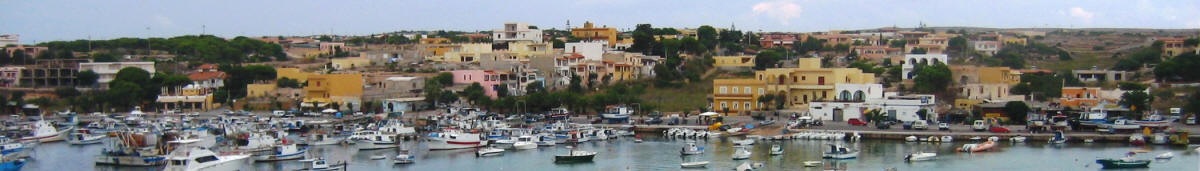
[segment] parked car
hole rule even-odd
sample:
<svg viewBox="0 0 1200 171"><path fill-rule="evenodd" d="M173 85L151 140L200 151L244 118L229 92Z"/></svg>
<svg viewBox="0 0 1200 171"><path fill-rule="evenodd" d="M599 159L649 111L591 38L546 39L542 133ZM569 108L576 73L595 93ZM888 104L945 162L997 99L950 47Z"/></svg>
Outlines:
<svg viewBox="0 0 1200 171"><path fill-rule="evenodd" d="M926 121L922 120L918 120L911 123L911 125L912 129L919 130L926 130L928 126L928 124Z"/></svg>
<svg viewBox="0 0 1200 171"><path fill-rule="evenodd" d="M852 118L847 121L848 124L856 126L866 126L868 123L864 121L860 120L856 118Z"/></svg>
<svg viewBox="0 0 1200 171"><path fill-rule="evenodd" d="M876 122L875 125L877 129L890 129L890 126L895 123L892 121L883 121L879 122Z"/></svg>
<svg viewBox="0 0 1200 171"><path fill-rule="evenodd" d="M903 122L903 126L902 124L904 130L908 130L913 129L913 122Z"/></svg>
<svg viewBox="0 0 1200 171"><path fill-rule="evenodd" d="M663 121L664 120L659 117L656 117L652 118L649 120L645 122L648 124L661 124Z"/></svg>
<svg viewBox="0 0 1200 171"><path fill-rule="evenodd" d="M946 131L944 130L949 130L950 128L949 124L945 123L939 123L938 125L938 129L941 130Z"/></svg>
<svg viewBox="0 0 1200 171"><path fill-rule="evenodd" d="M975 120L972 126L973 131L979 132L986 131L988 127L987 126L983 120Z"/></svg>
<svg viewBox="0 0 1200 171"><path fill-rule="evenodd" d="M281 117L285 116L286 112L282 110L274 110L273 112L272 110L272 115L277 117Z"/></svg>
<svg viewBox="0 0 1200 171"><path fill-rule="evenodd" d="M1004 127L996 126L994 126L989 128L989 131L993 133L1009 133L1012 132L1008 129Z"/></svg>

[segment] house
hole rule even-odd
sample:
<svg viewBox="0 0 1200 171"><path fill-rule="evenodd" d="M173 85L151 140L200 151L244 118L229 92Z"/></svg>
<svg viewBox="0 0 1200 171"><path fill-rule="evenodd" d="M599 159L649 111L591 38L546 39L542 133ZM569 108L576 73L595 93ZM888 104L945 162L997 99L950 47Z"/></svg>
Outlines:
<svg viewBox="0 0 1200 171"><path fill-rule="evenodd" d="M451 47L449 51L444 52L444 55L439 59L429 59L429 60L446 62L455 63L462 63L477 62L480 57L487 53L491 53L493 44L489 43L465 43L461 44L455 44Z"/></svg>
<svg viewBox="0 0 1200 171"><path fill-rule="evenodd" d="M755 71L755 79L765 82L766 91L776 94L781 99L785 100L785 108L808 108L808 103L815 100L822 100L833 99L837 95L835 91L835 85L842 84L869 84L876 83L874 74L862 72L859 68L822 68L820 58L799 58L797 68L770 68L763 70Z"/></svg>
<svg viewBox="0 0 1200 171"><path fill-rule="evenodd" d="M936 105L936 100L934 95L910 95L906 96L890 95L885 95L886 97L878 100L868 101L868 105L873 106L889 119L898 121L907 122L922 120L928 121L933 120L937 120L939 116L935 109Z"/></svg>
<svg viewBox="0 0 1200 171"><path fill-rule="evenodd" d="M79 63L78 71L85 71L90 70L99 75L97 82L102 89L106 89L108 85L115 77L118 72L122 69L132 67L141 69L146 71L153 75L155 73L154 62L89 62L87 63Z"/></svg>
<svg viewBox="0 0 1200 171"><path fill-rule="evenodd" d="M1004 43L1001 42L1002 35L993 33L986 34L981 34L977 36L974 40L970 41L971 46L976 50L987 55L994 55L1003 47Z"/></svg>
<svg viewBox="0 0 1200 171"><path fill-rule="evenodd" d="M768 33L760 35L759 44L762 48L768 48L766 49L777 47L781 47L789 49L794 45L798 43L803 40L794 34L780 33Z"/></svg>
<svg viewBox="0 0 1200 171"><path fill-rule="evenodd" d="M426 77L420 77L398 76L381 75L368 77L368 86L364 88L364 91L372 93L363 94L363 99L366 101L374 101L395 98L418 97L423 95L423 89L425 85Z"/></svg>
<svg viewBox="0 0 1200 171"><path fill-rule="evenodd" d="M366 67L371 65L371 61L364 57L350 57L346 58L338 58L332 59L331 63L332 67L336 70L351 70L359 68Z"/></svg>
<svg viewBox="0 0 1200 171"><path fill-rule="evenodd" d="M852 46L851 49L853 52L857 53L860 58L872 61L880 62L884 60L890 60L903 56L905 52L904 52L902 48L894 48L886 46L881 45L877 46ZM892 62L898 62L897 60Z"/></svg>
<svg viewBox="0 0 1200 171"><path fill-rule="evenodd" d="M1163 41L1162 49L1161 49L1163 57L1173 57L1184 53L1188 53L1195 50L1196 46L1186 46L1184 43L1187 38L1181 37L1157 37L1151 40L1154 41Z"/></svg>
<svg viewBox="0 0 1200 171"><path fill-rule="evenodd" d="M396 98L386 99L381 101L382 112L387 113L407 112L414 111L425 101L425 97L409 97L405 98Z"/></svg>
<svg viewBox="0 0 1200 171"><path fill-rule="evenodd" d="M572 42L564 44L563 52L567 54L578 54L582 55L584 60L595 60L597 61L602 60L603 55L607 52L605 45L608 42L598 41L586 41L582 42Z"/></svg>
<svg viewBox="0 0 1200 171"><path fill-rule="evenodd" d="M446 38L422 38L419 40L419 44L441 44L450 43L450 39Z"/></svg>
<svg viewBox="0 0 1200 171"><path fill-rule="evenodd" d="M319 50L321 53L328 54L333 54L340 51L346 51L349 49L344 49L345 45L345 43L341 42L322 42L320 43L319 44Z"/></svg>
<svg viewBox="0 0 1200 171"><path fill-rule="evenodd" d="M842 121L855 118L866 120L861 115L871 107L865 102L869 100L878 100L884 98L884 90L881 84L839 84L835 86L835 91L839 94L832 100L826 100L812 101L808 108L809 114L816 119L825 120Z"/></svg>
<svg viewBox="0 0 1200 171"><path fill-rule="evenodd" d="M250 98L259 97L272 97L270 92L274 92L276 89L276 84L268 83L257 83L253 84L247 84L247 88L246 89L247 93L246 97Z"/></svg>
<svg viewBox="0 0 1200 171"><path fill-rule="evenodd" d="M905 54L905 60L901 61L902 67L903 79L907 80L915 78L915 73L912 72L916 65L921 64L933 65L936 64L946 64L947 60L947 54Z"/></svg>
<svg viewBox="0 0 1200 171"><path fill-rule="evenodd" d="M1072 70L1072 72L1077 79L1084 82L1090 82L1113 81L1127 81L1131 80L1130 75L1131 77L1132 72L1125 71L1109 70L1105 69L1103 70L1093 67L1092 69L1084 70Z"/></svg>
<svg viewBox="0 0 1200 171"><path fill-rule="evenodd" d="M1089 108L1098 105L1103 99L1100 98L1100 91L1103 90L1099 87L1063 87L1061 91L1061 95L1059 101L1059 105L1066 107L1070 107L1078 109Z"/></svg>
<svg viewBox="0 0 1200 171"><path fill-rule="evenodd" d="M583 28L572 28L571 33L572 37L588 41L593 41L597 40L606 42L608 47L613 48L615 47L619 33L616 28L602 27L594 27L594 24L590 22L585 22Z"/></svg>
<svg viewBox="0 0 1200 171"><path fill-rule="evenodd" d="M759 96L766 95L768 92L765 87L765 83L761 80L753 79L716 79L712 81L714 86L712 94L713 98L713 110L719 112L725 113L728 115L737 115L751 111L765 109L772 105L758 101Z"/></svg>
<svg viewBox="0 0 1200 171"><path fill-rule="evenodd" d="M199 72L195 72L188 74L188 78L192 81L192 85L196 85L196 88L211 89L216 89L220 88L224 86L224 79L228 77L224 72L218 71L203 71Z"/></svg>
<svg viewBox="0 0 1200 171"><path fill-rule="evenodd" d="M755 65L755 56L751 55L743 55L739 56L713 56L714 62L713 66L719 68L727 70L740 70L744 71L749 70Z"/></svg>
<svg viewBox="0 0 1200 171"><path fill-rule="evenodd" d="M498 91L504 83L507 88L517 88L516 84L509 85L509 74L505 72L501 72L490 70L456 70L451 72L454 77L454 84L467 85L475 83L479 83L484 89L484 94L492 98L499 98Z"/></svg>
<svg viewBox="0 0 1200 171"><path fill-rule="evenodd" d="M25 67L17 66L5 66L0 68L0 87L16 87L20 85L21 71Z"/></svg>
<svg viewBox="0 0 1200 171"><path fill-rule="evenodd" d="M329 108L325 106L335 102L341 108L350 109L354 106L361 106L361 99L363 92L364 83L362 74L316 74L308 76L308 84L304 87L305 97L304 96L302 107L308 107Z"/></svg>
<svg viewBox="0 0 1200 171"><path fill-rule="evenodd" d="M543 36L542 31L531 26L526 23L512 22L504 23L504 27L501 29L497 29L493 31L492 36L493 43L502 44L500 43L517 42L524 42L541 43L543 40Z"/></svg>
<svg viewBox="0 0 1200 171"><path fill-rule="evenodd" d="M213 109L217 107L214 103L213 89L199 87L195 83L180 87L164 87L161 92L156 98L155 102L163 107L163 109L174 109L184 111L205 111Z"/></svg>
<svg viewBox="0 0 1200 171"><path fill-rule="evenodd" d="M88 59L38 59L35 64L29 65L24 65L18 81L20 87L30 87L35 88L50 87L75 86L76 75L79 71L79 63L84 63L89 62Z"/></svg>
<svg viewBox="0 0 1200 171"><path fill-rule="evenodd" d="M275 68L277 77L276 79L281 79L285 78L294 79L301 83L302 83L306 82L308 77L312 73L303 72L301 69L297 68L293 68L277 67Z"/></svg>

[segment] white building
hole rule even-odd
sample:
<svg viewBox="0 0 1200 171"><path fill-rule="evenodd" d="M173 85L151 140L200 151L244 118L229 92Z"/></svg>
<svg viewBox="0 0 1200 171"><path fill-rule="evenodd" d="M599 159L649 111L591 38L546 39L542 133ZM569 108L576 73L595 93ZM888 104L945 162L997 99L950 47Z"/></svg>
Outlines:
<svg viewBox="0 0 1200 171"><path fill-rule="evenodd" d="M884 99L884 89L881 84L837 84L834 88L837 93L833 101L824 100L820 101L814 101L810 102L809 109L810 114L816 119L825 120L842 121L854 118L865 120L862 116L863 112L873 108L864 102L869 101Z"/></svg>
<svg viewBox="0 0 1200 171"><path fill-rule="evenodd" d="M6 47L10 45L20 45L19 40L19 35L13 34L2 34L4 35L0 35L0 47Z"/></svg>
<svg viewBox="0 0 1200 171"><path fill-rule="evenodd" d="M584 60L593 60L598 61L603 60L603 54L607 53L606 47L607 41L586 41L584 42L573 42L564 44L564 53L568 54L575 53L582 55L584 58Z"/></svg>
<svg viewBox="0 0 1200 171"><path fill-rule="evenodd" d="M897 96L895 92L883 93L884 98L867 98L861 101L856 101L852 100L846 101L837 100L833 101L814 101L809 104L809 113L814 119L836 121L843 121L856 118L862 120L868 120L862 115L866 112L872 110L878 110L889 119L905 122L909 122L919 120L938 120L938 115L934 109L936 101L933 95L923 95ZM918 115L923 108L926 112L924 116Z"/></svg>
<svg viewBox="0 0 1200 171"><path fill-rule="evenodd" d="M1001 47L1001 42L997 41L972 41L973 46L975 50L981 52L990 56L994 55L998 52Z"/></svg>
<svg viewBox="0 0 1200 171"><path fill-rule="evenodd" d="M492 34L493 43L498 43L517 42L522 41L536 43L541 43L543 36L542 31L538 29L529 28L530 26L526 23L510 22L504 24L504 28L494 30Z"/></svg>
<svg viewBox="0 0 1200 171"><path fill-rule="evenodd" d="M914 67L919 64L924 63L930 65L939 63L944 64L948 63L947 58L948 58L946 54L905 54L905 60L900 62L902 63L903 79L913 79L915 75L913 72Z"/></svg>
<svg viewBox="0 0 1200 171"><path fill-rule="evenodd" d="M79 71L85 71L90 70L94 72L99 75L97 82L102 88L107 88L109 82L110 82L114 79L116 74L122 69L126 68L131 67L139 68L148 72L154 74L156 71L154 67L155 62L91 62L87 63L79 63Z"/></svg>
<svg viewBox="0 0 1200 171"><path fill-rule="evenodd" d="M880 84L837 84L834 89L834 92L838 92L837 96L835 96L835 101L864 101L868 99L880 99L884 98L884 87Z"/></svg>

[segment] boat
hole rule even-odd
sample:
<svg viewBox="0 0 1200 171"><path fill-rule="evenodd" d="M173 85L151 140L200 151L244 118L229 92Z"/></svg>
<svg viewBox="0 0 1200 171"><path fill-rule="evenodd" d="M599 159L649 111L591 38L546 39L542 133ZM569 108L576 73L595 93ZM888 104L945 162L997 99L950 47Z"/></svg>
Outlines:
<svg viewBox="0 0 1200 171"><path fill-rule="evenodd" d="M68 130L72 130L69 128L60 130L55 128L49 121L44 120L40 120L31 125L30 125L32 131L30 135L17 139L19 141L26 142L30 142L34 141L44 143L65 140L64 136Z"/></svg>
<svg viewBox="0 0 1200 171"><path fill-rule="evenodd" d="M1027 138L1023 136L1015 136L1017 137L1013 137L1009 138L1010 141L1016 143L1021 143L1025 142Z"/></svg>
<svg viewBox="0 0 1200 171"><path fill-rule="evenodd" d="M1136 124L1126 119L1119 119L1115 120L1111 123L1105 123L1098 125L1098 128L1102 128L1110 130L1108 131L1118 132L1118 130L1133 130L1140 129L1141 125Z"/></svg>
<svg viewBox="0 0 1200 171"><path fill-rule="evenodd" d="M379 154L375 155L369 156L369 159L374 160L380 160L388 158L387 157L387 156L382 154Z"/></svg>
<svg viewBox="0 0 1200 171"><path fill-rule="evenodd" d="M734 169L737 171L751 171L762 167L764 165L761 163L755 163L747 162L743 162L743 163L739 165Z"/></svg>
<svg viewBox="0 0 1200 171"><path fill-rule="evenodd" d="M928 153L922 152L924 153L915 153L907 155L906 155L904 159L909 162L916 161L925 161L934 159L937 155L936 153Z"/></svg>
<svg viewBox="0 0 1200 171"><path fill-rule="evenodd" d="M517 137L517 141L512 144L513 148L519 150L531 149L535 149L539 146L534 142L533 141L533 137L531 136L526 136L528 135L524 136Z"/></svg>
<svg viewBox="0 0 1200 171"><path fill-rule="evenodd" d="M857 151L852 150L846 147L839 145L830 144L829 147L830 147L829 151L824 152L822 155L823 158L828 159L852 159L856 158L859 152Z"/></svg>
<svg viewBox="0 0 1200 171"><path fill-rule="evenodd" d="M1049 139L1049 143L1054 144L1061 144L1065 143L1068 139L1063 131L1057 131L1053 134L1055 135ZM1091 139L1086 139L1089 140Z"/></svg>
<svg viewBox="0 0 1200 171"><path fill-rule="evenodd" d="M0 161L0 171L18 171L22 170L21 168L26 164L26 160L25 159L21 159L17 158L19 159L5 159L4 161Z"/></svg>
<svg viewBox="0 0 1200 171"><path fill-rule="evenodd" d="M304 169L299 169L305 171L335 171L340 170L347 165L346 163L330 164L323 158L319 158L315 159L300 160L305 163Z"/></svg>
<svg viewBox="0 0 1200 171"><path fill-rule="evenodd" d="M567 163L588 162L592 162L597 152L579 150L576 148L569 146L566 148L570 149L568 153L564 155L556 155L554 159L554 163Z"/></svg>
<svg viewBox="0 0 1200 171"><path fill-rule="evenodd" d="M995 136L990 136L992 137L987 137L989 138L986 140L991 141L997 142L1000 141L1000 138Z"/></svg>
<svg viewBox="0 0 1200 171"><path fill-rule="evenodd" d="M626 107L620 106L616 106L614 107L608 107L605 112L601 114L601 117L605 119L620 121L621 120L626 120L630 117L633 112L634 111Z"/></svg>
<svg viewBox="0 0 1200 171"><path fill-rule="evenodd" d="M476 151L476 157L494 156L501 155L502 155L505 150L504 149L491 147L489 146L490 147L483 148Z"/></svg>
<svg viewBox="0 0 1200 171"><path fill-rule="evenodd" d="M940 139L941 142L951 142L953 141L953 137L948 135L944 136L943 135Z"/></svg>
<svg viewBox="0 0 1200 171"><path fill-rule="evenodd" d="M982 137L976 136L974 137L969 138L969 140L974 141L979 141L984 140Z"/></svg>
<svg viewBox="0 0 1200 171"><path fill-rule="evenodd" d="M14 157L21 158L29 156L29 150L26 149L32 149L32 147L37 143L27 143L17 142L4 136L0 136L0 157Z"/></svg>
<svg viewBox="0 0 1200 171"><path fill-rule="evenodd" d="M956 151L967 152L977 152L986 151L991 149L995 147L995 142L993 141L987 141L982 143L976 144L965 144L961 147L956 149Z"/></svg>
<svg viewBox="0 0 1200 171"><path fill-rule="evenodd" d="M822 161L804 161L802 163L804 167L818 167L822 165Z"/></svg>
<svg viewBox="0 0 1200 171"><path fill-rule="evenodd" d="M306 145L311 146L331 145L338 144L342 143L346 138L339 138L333 137L328 134L324 134L318 133L320 134L313 134L308 136L306 140Z"/></svg>
<svg viewBox="0 0 1200 171"><path fill-rule="evenodd" d="M1157 133L1151 134L1151 143L1154 144L1168 144L1168 135L1160 132L1161 133Z"/></svg>
<svg viewBox="0 0 1200 171"><path fill-rule="evenodd" d="M1090 139L1084 139L1083 142L1086 143L1091 143L1095 142L1095 140L1093 139L1088 138Z"/></svg>
<svg viewBox="0 0 1200 171"><path fill-rule="evenodd" d="M755 141L756 140L748 138L741 140L733 141L733 144L736 146L743 146L754 145Z"/></svg>
<svg viewBox="0 0 1200 171"><path fill-rule="evenodd" d="M735 160L739 160L748 159L751 157L752 153L752 152L747 149L749 147L740 146L738 147L734 147L737 149L736 150L732 155L732 159Z"/></svg>
<svg viewBox="0 0 1200 171"><path fill-rule="evenodd" d="M125 132L117 132L115 137L110 139L114 142L106 143L110 145L102 150L95 158L95 163L99 165L134 166L159 166L165 164L166 157L161 154L164 150L147 146L144 135Z"/></svg>
<svg viewBox="0 0 1200 171"><path fill-rule="evenodd" d="M704 151L704 147L700 147L698 146L693 142L688 142L680 151L681 155L689 155L702 154Z"/></svg>
<svg viewBox="0 0 1200 171"><path fill-rule="evenodd" d="M485 145L487 144L480 140L479 134L465 133L450 129L440 133L430 133L426 139L428 150L447 150L454 149L473 148Z"/></svg>
<svg viewBox="0 0 1200 171"><path fill-rule="evenodd" d="M74 145L78 145L95 144L100 143L108 136L100 134L92 134L90 130L84 129L77 129L76 132L71 133L68 137L66 141L70 144Z"/></svg>
<svg viewBox="0 0 1200 171"><path fill-rule="evenodd" d="M918 140L918 137L914 136L907 136L906 138L905 136L905 141L912 142L914 142Z"/></svg>
<svg viewBox="0 0 1200 171"><path fill-rule="evenodd" d="M415 155L411 155L408 150L403 150L392 160L394 160L394 164L410 164L415 162Z"/></svg>
<svg viewBox="0 0 1200 171"><path fill-rule="evenodd" d="M779 145L772 145L772 146L770 150L770 155L781 155L785 152L784 151Z"/></svg>
<svg viewBox="0 0 1200 171"><path fill-rule="evenodd" d="M350 136L348 140L353 141L359 150L370 150L381 149L398 148L398 142L395 135L388 134L384 134L378 131L365 130L367 131L359 131Z"/></svg>
<svg viewBox="0 0 1200 171"><path fill-rule="evenodd" d="M689 162L681 163L681 168L702 168L706 167L709 163L709 161L698 161L694 162Z"/></svg>
<svg viewBox="0 0 1200 171"><path fill-rule="evenodd" d="M538 137L538 141L536 141L536 145L539 146L555 146L557 143L554 137L552 136L546 135L542 135L544 136L536 136Z"/></svg>
<svg viewBox="0 0 1200 171"><path fill-rule="evenodd" d="M167 155L166 159L167 163L163 171L217 171L238 170L242 168L246 160L251 156L247 154L241 154L219 155L207 149L200 147L193 147L191 148L185 148L176 150Z"/></svg>
<svg viewBox="0 0 1200 171"><path fill-rule="evenodd" d="M258 162L261 161L278 161L289 160L300 159L304 158L304 154L308 151L308 147L299 147L295 144L290 144L286 145L277 146L270 154L258 155L254 156L254 161Z"/></svg>
<svg viewBox="0 0 1200 171"><path fill-rule="evenodd" d="M1170 159L1174 157L1174 156L1173 152L1167 152L1156 156L1155 158L1158 159Z"/></svg>
<svg viewBox="0 0 1200 171"><path fill-rule="evenodd" d="M641 143L644 141L640 138L638 138L633 141L636 143Z"/></svg>
<svg viewBox="0 0 1200 171"><path fill-rule="evenodd" d="M1142 145L1147 144L1143 135L1139 133L1136 134L1134 134L1130 135L1129 140L1130 143L1134 145Z"/></svg>
<svg viewBox="0 0 1200 171"><path fill-rule="evenodd" d="M1131 121L1132 123L1143 126L1144 127L1160 127L1169 126L1170 124L1171 123L1175 121L1175 119L1169 119L1162 117L1163 116L1156 113L1145 117L1143 119L1139 120L1135 120Z"/></svg>
<svg viewBox="0 0 1200 171"><path fill-rule="evenodd" d="M1135 160L1127 158L1123 159L1099 159L1095 162L1101 164L1104 169L1108 169L1131 168L1147 168L1151 162L1151 160Z"/></svg>

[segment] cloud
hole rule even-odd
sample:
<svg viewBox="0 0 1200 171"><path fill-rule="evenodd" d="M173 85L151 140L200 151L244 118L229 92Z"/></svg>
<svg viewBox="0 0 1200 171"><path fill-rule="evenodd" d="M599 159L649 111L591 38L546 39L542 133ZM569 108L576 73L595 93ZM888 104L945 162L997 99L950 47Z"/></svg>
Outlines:
<svg viewBox="0 0 1200 171"><path fill-rule="evenodd" d="M1073 7L1068 10L1068 15L1075 18L1082 20L1085 23L1091 23L1095 14L1095 13L1087 11L1079 7Z"/></svg>
<svg viewBox="0 0 1200 171"><path fill-rule="evenodd" d="M755 16L761 16L767 16L766 17L779 20L780 23L784 25L788 25L791 18L799 17L802 11L802 7L790 1L783 0L785 1L775 1L761 2L753 5L752 10Z"/></svg>

